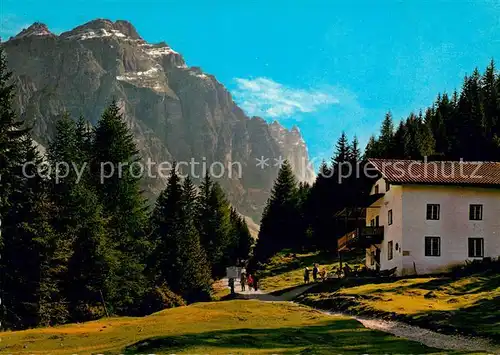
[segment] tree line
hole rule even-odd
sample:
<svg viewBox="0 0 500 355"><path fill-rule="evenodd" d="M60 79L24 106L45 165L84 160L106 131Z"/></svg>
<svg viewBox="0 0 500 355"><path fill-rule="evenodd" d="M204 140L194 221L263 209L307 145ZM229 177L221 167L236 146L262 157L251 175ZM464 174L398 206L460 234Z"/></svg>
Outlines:
<svg viewBox="0 0 500 355"><path fill-rule="evenodd" d="M448 160L481 161L500 161L500 76L492 59L482 75L476 67L471 76L465 76L460 92L455 91L451 96L445 93L437 95L436 101L422 113L412 113L395 127L393 116L389 111L385 116L378 136L372 135L363 153L360 149L358 140L355 136L351 142L343 132L337 141L331 162L322 162L315 182L310 186L297 183L288 164L283 166L276 181L262 217L258 242L255 248L255 262L263 263L275 253L285 248L297 251L307 249L335 252L337 247L337 239L354 228L357 222L346 219L342 211L349 212L360 206L368 194L374 179L364 173L368 158ZM357 165L361 175L349 174L345 162L349 162L352 169Z"/></svg>
<svg viewBox="0 0 500 355"><path fill-rule="evenodd" d="M225 267L250 256L253 240L244 219L232 208L219 184L207 174L198 189L189 178L181 179L175 166L171 170L165 190L159 196L153 208L149 207L140 188L141 174L132 163L140 160L136 145L116 102L111 102L93 128L83 117L75 120L66 113L57 121L55 135L50 143L45 156L41 156L33 142L29 128L17 119L14 108L15 88L4 55L0 53L0 215L1 222L0 260L2 328L20 329L96 319L105 315L144 315L169 307L211 299L211 282L225 274ZM79 177L75 168L57 179L49 174L57 169L59 162L66 162L78 167L87 166ZM105 172L106 179L102 180L103 168L115 171L126 164L131 168L121 170L121 174Z"/></svg>
<svg viewBox="0 0 500 355"><path fill-rule="evenodd" d="M383 122L379 137L372 136L369 141L365 153L367 157L418 159L427 158L437 160L491 161L500 161L500 76L492 59L482 75L476 67L471 76L466 76L460 92L454 91L451 96L446 93L438 94L435 102L422 113L412 113L395 128L391 113L387 113Z"/></svg>

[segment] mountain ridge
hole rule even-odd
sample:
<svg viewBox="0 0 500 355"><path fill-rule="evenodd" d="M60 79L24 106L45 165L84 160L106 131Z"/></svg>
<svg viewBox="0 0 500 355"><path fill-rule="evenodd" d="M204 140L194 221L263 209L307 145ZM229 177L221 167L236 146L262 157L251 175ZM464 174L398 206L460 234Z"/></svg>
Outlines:
<svg viewBox="0 0 500 355"><path fill-rule="evenodd" d="M289 130L277 123L269 124L261 117L248 117L234 101L230 93L213 75L206 73L199 67L189 67L182 55L163 42L152 44L144 40L130 22L122 20L95 19L56 36L43 23L35 23L0 45L5 48L9 67L14 72L18 91L17 106L20 116L34 125L34 135L39 144L46 146L54 132L54 122L65 110L75 118L81 115L94 124L111 99L116 98L122 107L124 116L135 137L142 156L157 162L194 160L209 164L220 162L225 166L238 161L242 167L242 176L224 177L219 180L239 212L258 221L278 170L272 159L288 158L299 181L313 182L314 173L309 165L307 147L297 128ZM151 198L155 196L166 186L163 179L147 179L144 186ZM269 165L264 170L255 164L260 157L269 158Z"/></svg>

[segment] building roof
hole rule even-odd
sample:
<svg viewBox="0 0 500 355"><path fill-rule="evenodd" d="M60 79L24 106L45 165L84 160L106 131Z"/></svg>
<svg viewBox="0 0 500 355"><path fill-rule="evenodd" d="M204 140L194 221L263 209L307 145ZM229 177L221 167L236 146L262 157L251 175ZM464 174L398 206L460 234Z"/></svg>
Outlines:
<svg viewBox="0 0 500 355"><path fill-rule="evenodd" d="M475 162L453 161L430 161L404 160L380 159L369 159L369 161L385 180L392 184L416 184L439 185L466 185L490 187L500 187L500 162Z"/></svg>

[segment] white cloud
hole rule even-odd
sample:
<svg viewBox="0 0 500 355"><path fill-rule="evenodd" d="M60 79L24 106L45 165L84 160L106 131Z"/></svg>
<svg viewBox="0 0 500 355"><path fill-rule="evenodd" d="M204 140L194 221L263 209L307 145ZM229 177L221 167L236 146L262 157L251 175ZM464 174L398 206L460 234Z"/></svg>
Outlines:
<svg viewBox="0 0 500 355"><path fill-rule="evenodd" d="M340 103L338 98L327 91L316 89L301 89L288 87L267 78L260 77L253 79L249 79L235 78L237 88L231 92L241 108L249 115L275 118L282 117L289 117L297 113L304 113L317 111L321 107Z"/></svg>

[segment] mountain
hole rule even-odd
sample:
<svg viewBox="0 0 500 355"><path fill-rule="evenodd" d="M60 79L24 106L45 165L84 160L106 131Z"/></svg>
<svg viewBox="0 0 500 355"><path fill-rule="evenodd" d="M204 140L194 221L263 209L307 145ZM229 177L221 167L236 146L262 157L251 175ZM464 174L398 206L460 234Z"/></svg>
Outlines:
<svg viewBox="0 0 500 355"><path fill-rule="evenodd" d="M219 180L239 212L258 221L277 173L274 159L286 158L290 160L298 179L311 182L315 175L309 166L307 148L297 128L288 130L275 122L269 126L263 118L246 116L233 100L229 92L214 76L204 72L198 67L188 67L182 55L163 42L154 44L146 42L130 22L96 19L59 35L53 34L44 24L36 23L3 43L10 69L14 72L18 90L17 107L22 118L33 124L35 139L45 147L54 133L55 121L65 110L75 117L83 116L94 124L113 98L118 100L126 120L134 134L143 159L153 162L152 176L145 181L145 188L152 199L165 187L165 179L158 177L158 164L167 161L187 162L194 165L195 179L204 173L203 163L208 167L214 162L221 162L226 172ZM263 168L256 166L257 158L269 158L269 166ZM214 173L219 174L220 166L214 166ZM242 174L237 174L240 165Z"/></svg>

